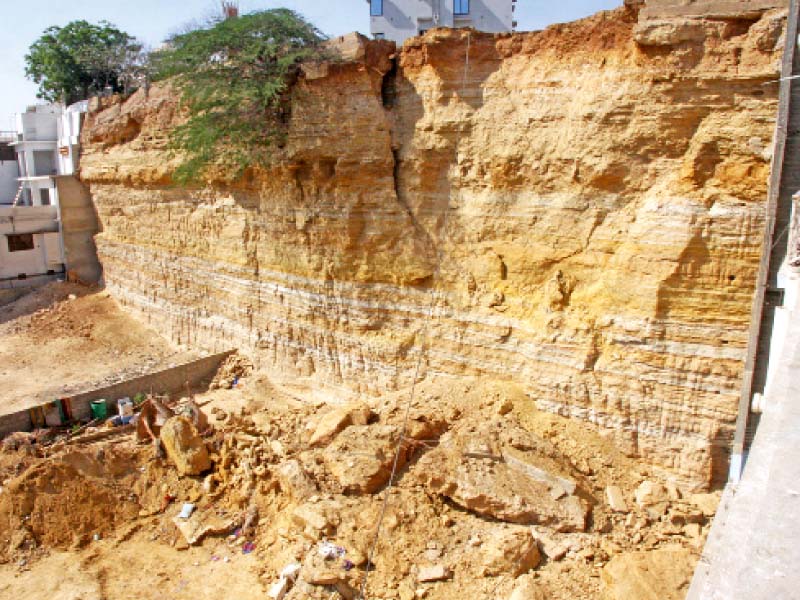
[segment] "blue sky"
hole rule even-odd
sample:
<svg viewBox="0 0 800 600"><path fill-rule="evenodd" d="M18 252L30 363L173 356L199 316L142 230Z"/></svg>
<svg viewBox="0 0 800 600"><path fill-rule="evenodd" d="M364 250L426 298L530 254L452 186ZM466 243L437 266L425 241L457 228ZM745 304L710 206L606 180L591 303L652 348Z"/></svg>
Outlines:
<svg viewBox="0 0 800 600"><path fill-rule="evenodd" d="M0 0L2 11L0 19L0 92L0 130L10 129L10 114L23 111L26 105L35 101L36 86L24 78L24 58L28 48L48 26L65 24L75 19L83 19L93 22L107 20L151 46L157 45L170 33L183 24L214 12L218 3L213 0L44 0L31 4L14 0ZM355 30L368 34L369 20L366 0L240 0L241 10L246 11L283 6L299 11L328 35L339 35ZM553 23L569 21L621 5L623 0L518 0L517 18L520 30L537 30Z"/></svg>

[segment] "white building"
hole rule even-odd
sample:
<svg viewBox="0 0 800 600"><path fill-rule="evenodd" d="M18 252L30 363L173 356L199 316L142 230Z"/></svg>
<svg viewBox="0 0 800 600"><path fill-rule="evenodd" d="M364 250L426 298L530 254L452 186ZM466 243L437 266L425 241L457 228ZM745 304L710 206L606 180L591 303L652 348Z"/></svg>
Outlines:
<svg viewBox="0 0 800 600"><path fill-rule="evenodd" d="M79 134L82 116L88 105L84 102L66 108L56 105L35 106L16 116L16 132L0 132L0 288L15 287L31 278L55 275L64 271L64 254L60 211L56 176L74 174L78 153ZM10 160L13 151L15 160Z"/></svg>
<svg viewBox="0 0 800 600"><path fill-rule="evenodd" d="M514 15L516 0L369 0L371 20L371 32L374 38L391 40L401 44L408 38L422 34L433 27L445 27L458 28L469 27L482 31L496 33L512 31L515 26Z"/></svg>

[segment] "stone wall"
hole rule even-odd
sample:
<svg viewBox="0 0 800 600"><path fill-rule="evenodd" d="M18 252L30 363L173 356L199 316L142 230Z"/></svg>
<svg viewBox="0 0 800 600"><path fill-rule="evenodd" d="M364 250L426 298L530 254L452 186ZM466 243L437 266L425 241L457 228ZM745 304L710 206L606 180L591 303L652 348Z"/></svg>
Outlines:
<svg viewBox="0 0 800 600"><path fill-rule="evenodd" d="M74 420L84 420L92 418L90 406L92 401L103 399L107 400L109 416L115 415L116 400L126 397L132 398L138 393L179 394L185 392L187 384L194 389L203 384L207 384L225 359L232 353L224 352L134 378L109 386L88 391L70 396L70 404ZM0 438L15 431L30 431L32 427L29 408L0 416Z"/></svg>
<svg viewBox="0 0 800 600"><path fill-rule="evenodd" d="M586 420L610 432L621 446L689 485L701 487L724 475L738 399L760 243L778 87L765 84L776 77L783 12L774 10L730 28L701 19L691 36L659 37L659 45L636 42L637 10L624 8L541 32L499 36L438 29L407 43L392 62L393 45L361 40L347 62L306 68L293 93L289 141L274 165L236 182L212 181L200 190L171 186L173 162L165 152L169 126L178 120L173 91L163 87L96 107L86 121L81 178L90 186L103 229L96 239L109 290L125 305L181 343L215 350L233 342L274 373L336 397L381 392L410 383L418 354L425 345L423 375L443 377L480 376L518 381L539 408ZM425 327L433 285L436 291L430 327Z"/></svg>

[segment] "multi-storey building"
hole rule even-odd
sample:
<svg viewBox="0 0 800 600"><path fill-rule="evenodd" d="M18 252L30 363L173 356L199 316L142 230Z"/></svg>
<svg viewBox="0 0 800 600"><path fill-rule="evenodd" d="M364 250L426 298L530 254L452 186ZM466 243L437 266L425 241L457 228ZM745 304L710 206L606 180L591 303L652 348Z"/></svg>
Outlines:
<svg viewBox="0 0 800 600"><path fill-rule="evenodd" d="M12 132L0 132L0 288L17 286L19 282L58 274L64 271L64 256L60 210L56 177L74 174L78 153L78 140L82 115L86 112L87 103L83 102L66 108L56 105L40 105L31 107L16 117L16 130Z"/></svg>
<svg viewBox="0 0 800 600"><path fill-rule="evenodd" d="M498 33L511 31L515 27L514 14L516 0L368 0L370 5L371 25L371 34L378 39L388 39L401 44L408 38L422 34L429 29L436 27L447 27L456 28L469 27L482 31Z"/></svg>

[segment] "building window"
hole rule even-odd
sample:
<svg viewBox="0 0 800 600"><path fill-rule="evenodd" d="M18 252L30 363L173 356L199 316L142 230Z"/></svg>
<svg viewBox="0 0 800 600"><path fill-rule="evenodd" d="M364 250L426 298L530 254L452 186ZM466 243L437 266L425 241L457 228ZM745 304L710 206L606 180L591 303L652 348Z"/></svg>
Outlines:
<svg viewBox="0 0 800 600"><path fill-rule="evenodd" d="M34 176L48 176L56 173L56 164L55 153L51 151L39 151L33 150Z"/></svg>
<svg viewBox="0 0 800 600"><path fill-rule="evenodd" d="M42 206L50 206L51 202L50 189L46 188L42 188L44 189L40 189L40 202Z"/></svg>
<svg viewBox="0 0 800 600"><path fill-rule="evenodd" d="M383 0L370 0L370 16L383 16Z"/></svg>
<svg viewBox="0 0 800 600"><path fill-rule="evenodd" d="M384 40L385 38L385 34L383 33L374 33L374 39L377 40Z"/></svg>
<svg viewBox="0 0 800 600"><path fill-rule="evenodd" d="M454 0L454 15L469 15L470 11L469 0Z"/></svg>
<svg viewBox="0 0 800 600"><path fill-rule="evenodd" d="M14 252L34 250L34 242L32 234L15 234L11 235L7 235L8 252Z"/></svg>
<svg viewBox="0 0 800 600"><path fill-rule="evenodd" d="M16 155L14 147L6 143L0 143L0 162L11 161L16 161Z"/></svg>

